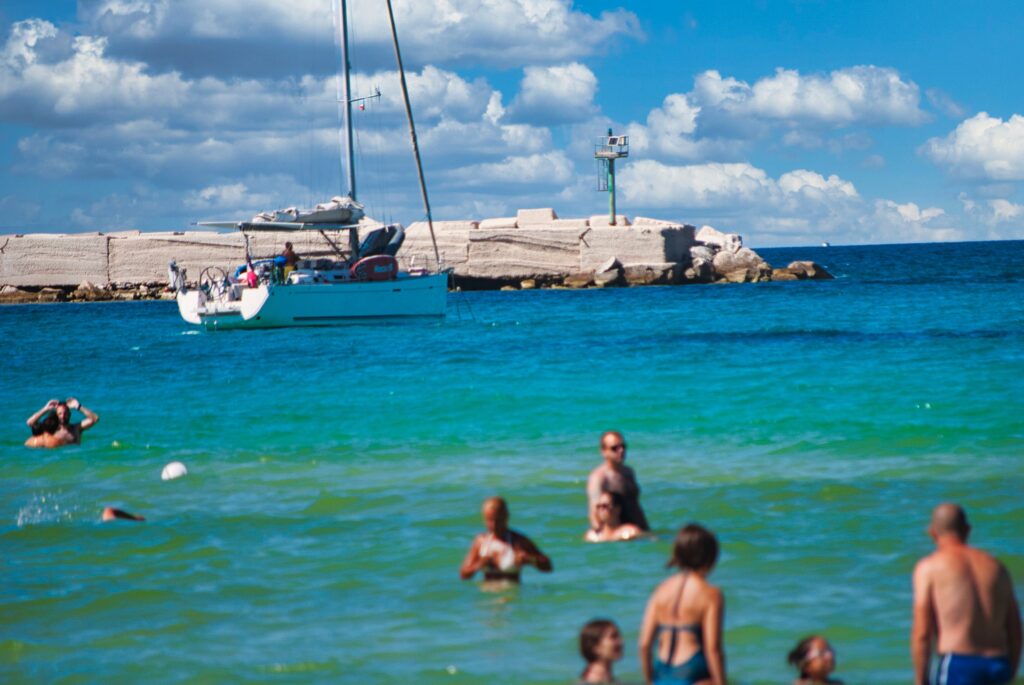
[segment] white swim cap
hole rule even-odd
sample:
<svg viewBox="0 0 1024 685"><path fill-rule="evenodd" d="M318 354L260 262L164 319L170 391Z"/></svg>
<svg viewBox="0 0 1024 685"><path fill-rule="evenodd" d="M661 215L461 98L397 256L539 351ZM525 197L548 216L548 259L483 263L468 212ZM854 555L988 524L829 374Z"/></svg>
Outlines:
<svg viewBox="0 0 1024 685"><path fill-rule="evenodd" d="M179 461L174 461L167 464L163 469L161 475L162 480L172 480L187 475L188 471L185 465Z"/></svg>

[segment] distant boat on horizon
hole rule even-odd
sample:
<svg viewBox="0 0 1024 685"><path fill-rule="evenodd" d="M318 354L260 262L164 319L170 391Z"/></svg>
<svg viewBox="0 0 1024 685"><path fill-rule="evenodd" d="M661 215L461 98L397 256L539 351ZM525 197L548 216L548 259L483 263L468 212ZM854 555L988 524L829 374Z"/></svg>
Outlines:
<svg viewBox="0 0 1024 685"><path fill-rule="evenodd" d="M822 242L821 246L825 248L831 247L831 245L829 242L825 241L823 242Z"/></svg>

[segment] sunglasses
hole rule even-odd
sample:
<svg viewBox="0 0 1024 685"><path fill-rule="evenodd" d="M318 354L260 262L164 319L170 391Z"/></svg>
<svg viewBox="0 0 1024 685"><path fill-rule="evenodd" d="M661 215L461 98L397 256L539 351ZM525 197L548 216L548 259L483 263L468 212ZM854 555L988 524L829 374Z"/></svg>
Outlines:
<svg viewBox="0 0 1024 685"><path fill-rule="evenodd" d="M608 503L599 503L594 507L597 509L611 509L612 505Z"/></svg>
<svg viewBox="0 0 1024 685"><path fill-rule="evenodd" d="M621 451L626 449L625 443L618 443L620 444L609 445L605 445L605 449L613 451Z"/></svg>

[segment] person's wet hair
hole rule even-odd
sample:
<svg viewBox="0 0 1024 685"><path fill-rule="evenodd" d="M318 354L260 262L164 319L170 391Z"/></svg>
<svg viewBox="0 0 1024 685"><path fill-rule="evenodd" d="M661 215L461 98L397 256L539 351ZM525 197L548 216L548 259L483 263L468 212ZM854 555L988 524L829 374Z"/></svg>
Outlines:
<svg viewBox="0 0 1024 685"><path fill-rule="evenodd" d="M808 676L805 669L808 661L807 657L810 651L811 646L818 637L817 635L812 635L802 639L789 653L787 659L788 663L797 669L801 678Z"/></svg>
<svg viewBox="0 0 1024 685"><path fill-rule="evenodd" d="M672 557L666 566L696 571L712 568L717 561L719 550L718 542L713 532L698 524L692 523L683 527L677 535L674 544Z"/></svg>
<svg viewBox="0 0 1024 685"><path fill-rule="evenodd" d="M620 513L624 509L625 503L625 499L621 493L617 492L608 491L604 491L603 495L604 494L608 496L611 500L612 506L620 510Z"/></svg>
<svg viewBox="0 0 1024 685"><path fill-rule="evenodd" d="M581 655L588 664L597 661L596 649L602 638L608 629L613 627L617 627L613 621L605 619L596 619L587 623L582 629L580 633L579 640L580 651Z"/></svg>
<svg viewBox="0 0 1024 685"><path fill-rule="evenodd" d="M60 427L60 421L55 407L47 412L37 423L31 430L33 436L45 434L55 434ZM57 406L63 406L67 408L66 402L59 402Z"/></svg>

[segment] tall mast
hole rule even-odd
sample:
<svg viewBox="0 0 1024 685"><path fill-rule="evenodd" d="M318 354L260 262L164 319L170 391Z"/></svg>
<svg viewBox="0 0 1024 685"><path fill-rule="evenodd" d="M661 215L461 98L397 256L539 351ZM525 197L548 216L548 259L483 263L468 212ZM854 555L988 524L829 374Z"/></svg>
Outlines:
<svg viewBox="0 0 1024 685"><path fill-rule="evenodd" d="M350 65L348 55L348 33L347 0L340 0L340 47L342 67L341 84L341 103L343 107L343 130L341 134L341 145L344 157L342 165L347 172L348 186L348 196L354 200L356 199L356 184L354 162L354 152L352 122L352 101L350 93Z"/></svg>
<svg viewBox="0 0 1024 685"><path fill-rule="evenodd" d="M419 183L438 270L440 268L440 258L433 227L431 210L423 172L421 159L410 100L403 65L398 39L391 0L386 0L387 8L402 91L410 132L413 150L417 168Z"/></svg>

